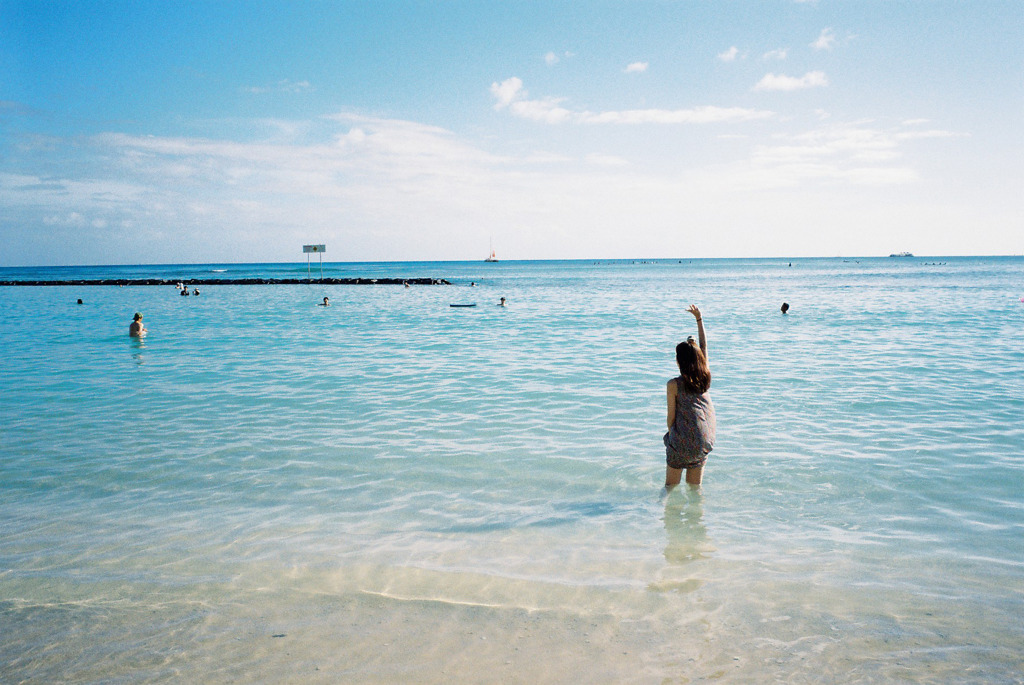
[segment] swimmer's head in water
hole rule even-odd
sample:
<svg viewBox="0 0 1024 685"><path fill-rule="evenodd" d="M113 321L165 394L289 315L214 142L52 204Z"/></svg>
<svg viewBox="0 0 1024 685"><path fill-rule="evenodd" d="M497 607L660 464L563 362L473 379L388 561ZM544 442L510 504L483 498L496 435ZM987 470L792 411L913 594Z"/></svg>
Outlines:
<svg viewBox="0 0 1024 685"><path fill-rule="evenodd" d="M686 341L679 343L676 347L676 360L679 367L681 377L688 391L699 393L704 393L709 389L711 382L711 374L706 357L691 336Z"/></svg>
<svg viewBox="0 0 1024 685"><path fill-rule="evenodd" d="M782 313L786 313L790 307L790 305L786 302L784 302L781 307L780 309Z"/></svg>
<svg viewBox="0 0 1024 685"><path fill-rule="evenodd" d="M143 317L144 316L140 313L136 312L134 315L133 320L136 321L141 321Z"/></svg>

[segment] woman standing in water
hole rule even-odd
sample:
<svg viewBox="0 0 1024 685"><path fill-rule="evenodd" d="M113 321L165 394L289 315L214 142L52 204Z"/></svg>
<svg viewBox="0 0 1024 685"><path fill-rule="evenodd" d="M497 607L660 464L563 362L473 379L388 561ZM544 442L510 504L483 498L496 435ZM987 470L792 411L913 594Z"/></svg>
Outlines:
<svg viewBox="0 0 1024 685"><path fill-rule="evenodd" d="M140 337L145 335L147 331L142 321L143 317L141 313L136 312L134 315L133 320L129 327L129 336L134 337Z"/></svg>
<svg viewBox="0 0 1024 685"><path fill-rule="evenodd" d="M681 375L667 382L667 422L668 430L663 439L666 449L667 468L665 485L669 489L679 484L685 469L687 483L695 486L701 484L703 468L715 441L716 421L714 407L708 392L711 384L711 375L707 359L707 349L705 332L700 311L696 305L690 305L688 311L696 317L700 347L691 337L676 346L676 359Z"/></svg>

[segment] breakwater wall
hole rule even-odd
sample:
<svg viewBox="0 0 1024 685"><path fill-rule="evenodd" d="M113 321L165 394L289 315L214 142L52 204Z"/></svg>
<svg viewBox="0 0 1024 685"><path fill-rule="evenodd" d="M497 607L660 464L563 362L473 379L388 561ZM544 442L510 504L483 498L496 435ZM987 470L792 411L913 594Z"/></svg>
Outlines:
<svg viewBox="0 0 1024 685"><path fill-rule="evenodd" d="M180 283L187 286L204 285L293 285L302 284L337 285L450 285L449 280L432 278L330 278L314 279L270 278L192 278L175 280L163 279L79 279L57 280L0 280L0 286L174 286Z"/></svg>

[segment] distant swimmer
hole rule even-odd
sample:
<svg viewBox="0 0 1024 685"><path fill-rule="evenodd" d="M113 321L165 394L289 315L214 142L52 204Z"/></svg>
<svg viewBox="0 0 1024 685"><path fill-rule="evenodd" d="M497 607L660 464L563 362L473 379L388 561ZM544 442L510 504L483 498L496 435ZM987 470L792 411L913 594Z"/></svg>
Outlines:
<svg viewBox="0 0 1024 685"><path fill-rule="evenodd" d="M79 298L76 303L80 305L83 304L83 300Z"/></svg>
<svg viewBox="0 0 1024 685"><path fill-rule="evenodd" d="M180 295L183 296L188 296L190 295L189 291L187 287L185 287L181 290Z"/></svg>
<svg viewBox="0 0 1024 685"><path fill-rule="evenodd" d="M318 306L329 307L330 305L329 298L325 296L323 299L322 303L319 303Z"/></svg>
<svg viewBox="0 0 1024 685"><path fill-rule="evenodd" d="M410 287L408 282L407 281L403 281L403 284L405 288L409 288Z"/></svg>
<svg viewBox="0 0 1024 685"><path fill-rule="evenodd" d="M506 299L505 297L501 297L498 306L502 307L506 307L507 306Z"/></svg>
<svg viewBox="0 0 1024 685"><path fill-rule="evenodd" d="M197 288L193 290L193 296L199 296L200 294L200 292Z"/></svg>
<svg viewBox="0 0 1024 685"><path fill-rule="evenodd" d="M784 314L786 314L791 306L786 302L782 302L784 303L781 306L780 311Z"/></svg>
<svg viewBox="0 0 1024 685"><path fill-rule="evenodd" d="M132 337L140 337L146 334L147 330L142 322L143 316L141 313L136 312L134 315L133 320L129 327L129 335Z"/></svg>

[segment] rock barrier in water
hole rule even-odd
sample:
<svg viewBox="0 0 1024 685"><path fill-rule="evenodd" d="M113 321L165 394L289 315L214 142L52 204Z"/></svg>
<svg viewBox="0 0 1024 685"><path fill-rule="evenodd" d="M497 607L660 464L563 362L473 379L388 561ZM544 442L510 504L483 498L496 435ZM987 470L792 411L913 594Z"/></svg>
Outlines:
<svg viewBox="0 0 1024 685"><path fill-rule="evenodd" d="M336 285L450 285L449 280L432 278L333 278L311 279L287 278L193 278L189 279L81 279L55 280L0 280L0 286L174 286L180 283L187 286L204 285L294 285L301 284Z"/></svg>

